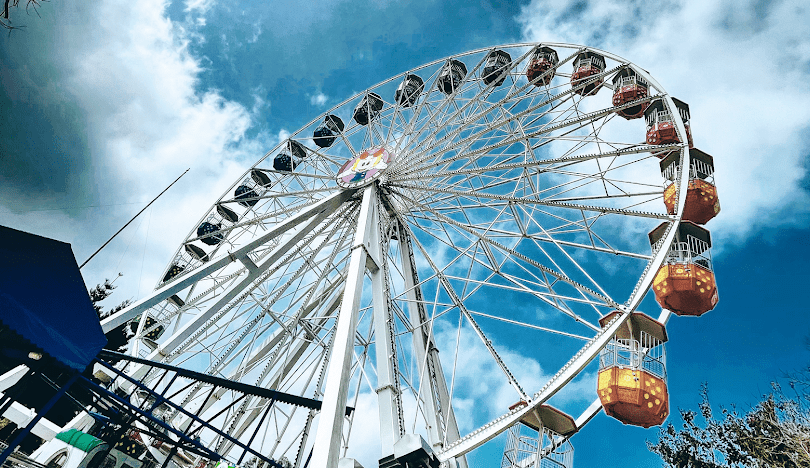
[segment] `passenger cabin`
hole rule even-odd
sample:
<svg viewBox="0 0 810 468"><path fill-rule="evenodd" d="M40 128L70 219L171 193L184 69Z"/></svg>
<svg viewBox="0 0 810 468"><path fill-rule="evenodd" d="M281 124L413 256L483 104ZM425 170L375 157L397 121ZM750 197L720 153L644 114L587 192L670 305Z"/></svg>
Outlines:
<svg viewBox="0 0 810 468"><path fill-rule="evenodd" d="M545 86L549 85L555 74L556 67L559 62L558 54L554 49L544 46L538 46L532 54L529 64L526 70L526 76L528 80L536 86Z"/></svg>
<svg viewBox="0 0 810 468"><path fill-rule="evenodd" d="M251 170L250 175L251 178L255 183L257 187L267 188L272 186L273 182L269 175L265 172L259 169L255 168Z"/></svg>
<svg viewBox="0 0 810 468"><path fill-rule="evenodd" d="M201 223L196 232L200 241L210 246L216 246L224 240L224 236L220 231L222 227L220 219L216 215L212 214L207 217L206 221Z"/></svg>
<svg viewBox="0 0 810 468"><path fill-rule="evenodd" d="M440 91L447 95L454 93L462 84L467 73L467 69L464 63L458 60L452 59L444 64L438 79L437 84Z"/></svg>
<svg viewBox="0 0 810 468"><path fill-rule="evenodd" d="M482 75L484 83L488 85L494 83L495 86L501 86L504 82L508 74L509 69L511 65L511 57L507 52L497 49L490 52L486 57Z"/></svg>
<svg viewBox="0 0 810 468"><path fill-rule="evenodd" d="M683 220L703 225L719 213L720 206L713 175L714 171L713 158L699 149L689 149L690 159L690 168L685 207L682 216ZM680 173L680 152L673 152L660 162L661 174L665 179L664 202L669 214L675 214L675 208L677 204L677 194L675 181Z"/></svg>
<svg viewBox="0 0 810 468"><path fill-rule="evenodd" d="M288 140L285 148L274 159L273 164L273 168L278 171L285 172L292 172L302 160L306 158L307 154L306 150L303 145L293 140Z"/></svg>
<svg viewBox="0 0 810 468"><path fill-rule="evenodd" d="M680 316L699 316L713 309L719 300L710 254L711 238L709 231L689 221L683 221L679 225L675 234L675 238L665 261L654 278L652 286L657 302L664 308L669 310ZM668 224L664 222L648 234L653 253L661 247Z"/></svg>
<svg viewBox="0 0 810 468"><path fill-rule="evenodd" d="M177 276L185 270L186 266L180 263L172 263L168 270L165 274L162 281L165 283Z"/></svg>
<svg viewBox="0 0 810 468"><path fill-rule="evenodd" d="M593 79L592 77L601 73L605 70L605 60L603 55L594 52L584 51L579 54L574 62L574 71L571 77L571 84L574 88L574 92L582 96L587 96L596 95L603 84L603 78Z"/></svg>
<svg viewBox="0 0 810 468"><path fill-rule="evenodd" d="M541 467L571 468L573 464L573 447L568 439L577 431L576 424L572 417L561 411L549 405L543 404L528 413L508 430L501 468L522 468L533 466L536 461L542 459ZM512 411L516 411L528 405L525 401L521 401L508 408Z"/></svg>
<svg viewBox="0 0 810 468"><path fill-rule="evenodd" d="M375 93L371 92L366 95L363 98L354 110L353 117L356 122L361 125L366 125L370 122L375 119L383 107L384 103L381 97Z"/></svg>
<svg viewBox="0 0 810 468"><path fill-rule="evenodd" d="M408 74L400 84L395 93L395 101L402 107L409 107L414 105L419 96L422 92L424 88L424 81L418 75Z"/></svg>
<svg viewBox="0 0 810 468"><path fill-rule="evenodd" d="M614 92L612 100L613 106L621 106L648 97L649 93L649 84L630 67L626 67L619 71L613 79ZM629 120L639 118L643 115L645 110L649 107L650 103L646 101L617 111L617 114L624 118Z"/></svg>
<svg viewBox="0 0 810 468"><path fill-rule="evenodd" d="M209 261L209 257L203 249L193 244L185 244L184 249L192 258L196 260L204 263Z"/></svg>
<svg viewBox="0 0 810 468"><path fill-rule="evenodd" d="M165 327L152 317L147 315L143 330L145 338L154 342L158 340L163 334L165 330ZM137 332L140 322L141 316L139 315L129 322L130 329L133 333Z"/></svg>
<svg viewBox="0 0 810 468"><path fill-rule="evenodd" d="M663 99L659 98L653 100L644 112L646 124L646 142L650 145L667 145L681 143L681 140L678 135L673 115ZM679 116L680 116L684 124L689 149L694 147L689 123L690 114L689 111L689 106L685 103L675 98L672 98ZM672 151L660 151L653 154L662 159L666 158Z"/></svg>
<svg viewBox="0 0 810 468"><path fill-rule="evenodd" d="M668 340L664 325L644 314L636 312L632 314L608 344L600 353L597 392L606 414L619 420L624 424L639 426L647 428L663 424L669 413L664 343ZM600 325L604 328L622 313L615 311L600 319Z"/></svg>
<svg viewBox="0 0 810 468"><path fill-rule="evenodd" d="M246 177L234 191L234 199L242 206L246 208L250 208L254 206L258 203L258 194L256 184L251 177Z"/></svg>
<svg viewBox="0 0 810 468"><path fill-rule="evenodd" d="M313 140L318 147L323 148L330 147L334 142L338 135L342 133L345 126L342 120L338 116L332 115L327 115L324 120L316 129L313 134Z"/></svg>

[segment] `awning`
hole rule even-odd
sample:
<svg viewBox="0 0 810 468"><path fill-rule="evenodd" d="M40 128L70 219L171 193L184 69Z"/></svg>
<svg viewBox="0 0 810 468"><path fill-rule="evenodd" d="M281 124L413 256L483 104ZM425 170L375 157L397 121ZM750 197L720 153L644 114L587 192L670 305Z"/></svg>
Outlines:
<svg viewBox="0 0 810 468"><path fill-rule="evenodd" d="M72 369L82 371L107 343L72 251L70 244L0 226L0 326L7 327L59 362ZM2 352L26 353L33 350L18 349L12 350L3 348Z"/></svg>

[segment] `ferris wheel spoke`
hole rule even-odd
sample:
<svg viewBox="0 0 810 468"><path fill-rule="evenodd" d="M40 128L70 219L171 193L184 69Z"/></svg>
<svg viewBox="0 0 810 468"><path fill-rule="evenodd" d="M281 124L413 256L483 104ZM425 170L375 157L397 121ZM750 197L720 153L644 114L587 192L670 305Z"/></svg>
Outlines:
<svg viewBox="0 0 810 468"><path fill-rule="evenodd" d="M497 161L491 164L478 167L434 172L422 172L417 174L398 176L395 180L400 183L404 182L424 180L444 182L445 180L467 175L485 175L489 173L502 173L515 169L532 169L534 173L542 173L541 166L556 165L560 167L601 158L613 158L619 156L632 155L664 150L679 149L681 144L656 146L644 145L636 145L612 151L566 156L561 157L520 162L504 163ZM505 154L503 155L518 158L524 154Z"/></svg>
<svg viewBox="0 0 810 468"><path fill-rule="evenodd" d="M588 205L580 205L564 202L540 200L532 197L513 197L502 195L483 192L479 190L471 191L466 191L454 190L437 187L427 188L409 184L392 183L391 186L414 190L421 190L441 193L453 195L467 199L475 206L480 206L481 203L486 203L488 207L498 206L490 204L488 200L499 200L507 203L503 206L512 206L513 203L518 204L529 204L570 209L580 211L590 211L656 219L671 220L673 216L664 214L631 210L619 208L603 207Z"/></svg>
<svg viewBox="0 0 810 468"><path fill-rule="evenodd" d="M332 211L353 195L353 191L341 191L311 206L294 217L276 225L273 229L228 255L210 262L185 275L182 275L173 281L163 286L148 296L134 303L102 321L102 329L108 331L132 319L142 312L184 289L203 278L238 260L259 247L311 218L315 219L308 224L306 229L301 229L298 235L303 237L307 230L312 229Z"/></svg>
<svg viewBox="0 0 810 468"><path fill-rule="evenodd" d="M658 183L660 155L680 151L680 162L689 161L685 143L647 145L644 131L635 131L631 107L644 110L650 102L671 113L680 141L687 141L674 102L644 70L608 52L569 44L520 44L486 48L435 61L384 81L337 104L266 153L220 197L180 245L155 292L105 322L105 330L140 316L132 352L246 383L323 401L321 411L300 411L257 396L240 397L238 393L196 382L174 392L172 398L223 427L223 435L252 443L268 458L286 457L295 468L336 463L340 456L356 457L357 443L367 444L365 428L380 424L381 457L393 456L392 443L400 434L423 434L439 460L467 467L466 455L548 401L587 365L642 301L681 220L674 212L662 188L673 182L680 187L689 180L680 173L671 182ZM475 414L472 432L461 437L453 406L479 400L466 384L464 343L491 355L480 364L497 376L503 375L526 405L482 425ZM514 359L507 348L517 332L555 350L580 349L564 366L546 351L528 356L542 368L560 370L539 388L523 387L501 358ZM248 455L227 437L213 436L204 442L233 461ZM664 224L665 233L650 255L644 237L626 235ZM369 396L376 398L382 413L372 421L345 405L364 406ZM624 87L634 72L646 88L627 101ZM536 462L549 455L568 437L549 439L551 445L538 449ZM445 374L437 349L450 349L452 371ZM174 416L173 426L196 430L186 413ZM600 408L598 403L574 421L579 428ZM683 213L684 190L679 190L675 213ZM129 370L158 386L160 377ZM599 321L614 311L622 312L603 328ZM506 300L518 305L498 309L492 299ZM454 62L456 75L447 75L448 66ZM611 263L622 275L611 274Z"/></svg>
<svg viewBox="0 0 810 468"><path fill-rule="evenodd" d="M615 112L615 108L609 108L601 111L596 111L579 118L567 120L556 125L528 132L524 135L505 138L495 143L489 144L468 152L461 152L454 156L443 158L433 162L429 162L430 156L421 158L418 165L413 165L411 169L401 172L405 175L445 165L463 159L471 160L488 154L497 149L506 147L545 135L537 144L533 145L531 149L536 149L554 140L548 135L557 130L567 129L567 135L590 124L591 120L603 117L611 112ZM443 151L453 151L458 145L475 142L481 135L480 134L454 142L453 146L441 149Z"/></svg>
<svg viewBox="0 0 810 468"><path fill-rule="evenodd" d="M588 288L576 282L559 272L546 267L513 249L482 235L474 230L440 213L434 212L429 208L410 199L403 195L400 195L415 206L418 206L425 211L430 212L443 223L455 226L465 232L478 238L484 243L496 248L503 252L521 260L548 274L582 291L587 294L600 300L612 307L618 307L617 303L609 298Z"/></svg>
<svg viewBox="0 0 810 468"><path fill-rule="evenodd" d="M580 128L588 124L592 121L612 113L630 106L628 105L610 107L602 110L589 113L577 118L571 119L551 125L546 124L535 130L529 132L516 139L510 139L504 144L513 144L527 137L532 138L571 126L578 123ZM431 142L426 148L413 148L431 155L433 150L443 152L452 151L456 146L471 142L483 136L487 130L472 134L459 140L453 140L462 130L456 130L446 134L435 140L424 139ZM496 128L535 112L545 106L562 99L570 98L574 92L574 87L568 91L564 91L544 101L512 115L499 121L491 123ZM584 86L616 71L618 68L593 77L588 83L581 84ZM412 162L412 166L422 167L420 165L430 159L431 156L426 156ZM472 154L482 154L488 152L491 148L487 150L479 150ZM452 145L445 145L439 150L439 146L444 142L448 143L452 142Z"/></svg>
<svg viewBox="0 0 810 468"><path fill-rule="evenodd" d="M493 103L486 107L482 107L482 113L488 113L494 108L501 106L517 97L522 97L520 94L528 89L534 92L532 83L527 83L517 90L509 94L496 103ZM415 131L415 136L421 141L429 143L433 142L435 139L440 127L437 126L435 132L424 134L424 127ZM459 117L475 100L471 100L460 108L453 114L448 117L447 121L456 121ZM555 70L565 63L567 63L575 58L580 51L578 51L557 64L552 70ZM455 138L456 134L461 132L463 128L453 132L449 132L444 138ZM417 146L411 150L417 152L430 151L431 148L424 150L422 146ZM547 102L529 108L532 110L536 110L548 104ZM514 61L515 66L521 61ZM520 115L511 117L519 119ZM525 58L527 54L520 58ZM468 120L476 120L472 118Z"/></svg>
<svg viewBox="0 0 810 468"><path fill-rule="evenodd" d="M534 296L573 319L578 323L584 324L593 330L598 330L597 326L592 324L575 313L566 305L568 301L589 304L593 306L598 313L597 305L604 307L605 303L589 300L582 290L576 289L580 297L564 296L555 293L553 283L547 279L542 279L536 276L524 265L509 257L505 256L502 264L495 261L491 251L487 248L489 264L476 258L465 251L461 252L485 268L491 268L492 274L502 278L516 286L520 290ZM513 275L506 274L502 269L507 259L511 261L531 278L535 278L535 282L525 279L519 279ZM502 287L497 284L488 281L480 282L476 289L484 285L495 287ZM561 270L556 262L540 247L541 251L549 258L557 269ZM540 291L547 289L548 293ZM543 272L544 278L547 273Z"/></svg>
<svg viewBox="0 0 810 468"><path fill-rule="evenodd" d="M511 385L522 399L529 399L527 395L514 376L502 360L499 355L473 317L469 312L464 304L459 298L447 277L439 270L433 262L425 249L418 240L414 238L413 241L417 246L440 282L445 292L450 296L451 300L466 318L491 355Z"/></svg>

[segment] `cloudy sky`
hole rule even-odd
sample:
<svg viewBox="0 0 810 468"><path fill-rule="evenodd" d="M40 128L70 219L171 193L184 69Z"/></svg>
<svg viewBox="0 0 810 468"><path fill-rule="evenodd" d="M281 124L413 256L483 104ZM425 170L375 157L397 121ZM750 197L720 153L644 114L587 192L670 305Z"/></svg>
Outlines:
<svg viewBox="0 0 810 468"><path fill-rule="evenodd" d="M810 334L805 300L810 211L807 169L810 146L810 7L798 0L740 0L732 1L534 0L530 2L384 1L261 2L204 0L78 1L52 0L34 12L12 11L13 24L26 27L0 38L0 224L71 243L78 260L83 261L138 210L187 168L191 171L82 271L89 286L122 273L116 299L136 298L152 289L170 256L201 214L243 171L288 134L347 97L404 70L466 50L521 41L570 42L607 49L645 68L673 95L690 103L695 144L715 157L722 213L709 224L715 243L715 261L721 304L701 319L673 319L667 329L672 340L668 350L672 408L696 408L700 382L708 382L714 402L746 407L769 389L769 381L810 362L804 339ZM602 414L573 438L577 466L659 466L656 457L647 453L643 441L656 439L656 431L625 427Z"/></svg>

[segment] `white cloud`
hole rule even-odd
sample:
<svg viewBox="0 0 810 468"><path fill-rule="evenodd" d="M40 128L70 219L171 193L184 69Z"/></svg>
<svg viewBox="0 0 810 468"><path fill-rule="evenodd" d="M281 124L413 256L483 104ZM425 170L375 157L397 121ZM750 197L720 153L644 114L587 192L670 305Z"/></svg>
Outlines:
<svg viewBox="0 0 810 468"><path fill-rule="evenodd" d="M256 43L261 35L263 31L261 26L262 24L262 20L260 19L253 24L253 34L251 38L246 41L249 43Z"/></svg>
<svg viewBox="0 0 810 468"><path fill-rule="evenodd" d="M134 224L81 271L90 285L123 271L126 275L118 280L119 290L108 302L137 297L152 288L180 242L202 214L244 171L250 162L263 155L273 138L261 135L255 140L245 140L245 132L252 124L252 115L269 105L262 90L256 90L254 107L251 111L211 90L202 92L197 89L201 66L188 49L189 41L185 29L169 20L165 13L166 1L151 0L125 5L111 1L97 2L85 12L54 3L65 17L89 24L80 28L69 21L56 22L54 33L63 44L56 56L48 58L63 71L55 78L53 100L68 99L82 110L87 126L86 138L93 165L84 169L94 185L84 188L88 198L97 198L107 204L137 203L111 208L67 212L35 212L23 214L2 213L2 224L71 242L80 263L144 205L187 168L191 170L143 216L151 216L128 247ZM187 1L187 10L202 11L210 7L211 1Z"/></svg>
<svg viewBox="0 0 810 468"><path fill-rule="evenodd" d="M701 2L697 1L640 3L624 0L592 2L535 0L524 8L518 19L522 23L524 40L579 43L603 49L620 55L648 70L668 92L690 104L695 145L715 157L716 177L722 210L718 218L708 223L719 245L742 242L760 229L784 225L802 225L807 221L809 196L801 187L808 151L807 130L810 126L810 91L799 85L810 79L810 9L795 1L769 2L764 7L755 2Z"/></svg>
<svg viewBox="0 0 810 468"><path fill-rule="evenodd" d="M324 105L327 101L328 100L328 96L327 96L322 93L317 94L310 97L310 103L313 105L320 107Z"/></svg>
<svg viewBox="0 0 810 468"><path fill-rule="evenodd" d="M206 13L214 4L216 0L185 0L185 11L190 13L195 12L202 14Z"/></svg>

